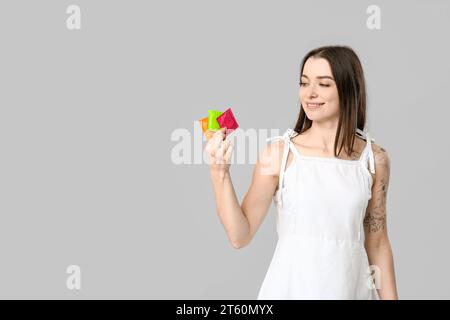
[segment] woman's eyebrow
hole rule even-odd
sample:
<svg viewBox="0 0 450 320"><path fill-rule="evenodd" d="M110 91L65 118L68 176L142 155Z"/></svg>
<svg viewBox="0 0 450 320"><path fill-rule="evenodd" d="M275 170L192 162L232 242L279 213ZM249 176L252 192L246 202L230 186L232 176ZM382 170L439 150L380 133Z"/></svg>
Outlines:
<svg viewBox="0 0 450 320"><path fill-rule="evenodd" d="M328 76L318 76L315 78L320 79L329 79L334 81L334 79L332 77ZM301 77L305 77L305 78L309 79L308 76L307 76L304 74L303 73Z"/></svg>

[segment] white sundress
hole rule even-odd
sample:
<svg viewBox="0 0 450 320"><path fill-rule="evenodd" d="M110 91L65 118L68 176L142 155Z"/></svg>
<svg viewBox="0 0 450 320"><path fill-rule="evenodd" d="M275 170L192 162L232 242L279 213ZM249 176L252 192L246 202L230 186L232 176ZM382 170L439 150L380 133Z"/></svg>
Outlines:
<svg viewBox="0 0 450 320"><path fill-rule="evenodd" d="M366 141L366 145L358 160L354 160L302 155L290 140L295 131L289 129L282 135L267 140L285 140L278 188L274 196L274 203L277 209L276 221L278 240L273 256L258 294L257 300L282 299L363 299L376 300L380 299L374 285L370 266L364 244L364 234L363 221L368 202L372 196L371 191L373 179L370 173L375 173L375 164L371 142L375 141L367 132L357 129L357 133ZM295 155L292 163L286 168L289 149Z"/></svg>

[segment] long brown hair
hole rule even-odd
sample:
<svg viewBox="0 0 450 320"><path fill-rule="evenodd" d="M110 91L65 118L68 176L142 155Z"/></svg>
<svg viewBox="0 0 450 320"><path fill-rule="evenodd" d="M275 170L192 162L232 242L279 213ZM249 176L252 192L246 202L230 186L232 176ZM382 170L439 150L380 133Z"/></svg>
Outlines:
<svg viewBox="0 0 450 320"><path fill-rule="evenodd" d="M300 71L300 79L303 72L304 66L306 62L310 57L317 58L324 58L329 62L338 91L340 108L339 115L339 119L334 146L334 153L336 157L340 154L343 146L348 155L351 156L355 138L356 128L364 130L366 119L366 92L364 75L361 63L356 53L349 46L325 46L314 49L305 55L302 61ZM302 133L311 127L313 121L308 119L302 106L294 130L298 134ZM336 153L339 141L340 141L339 151Z"/></svg>

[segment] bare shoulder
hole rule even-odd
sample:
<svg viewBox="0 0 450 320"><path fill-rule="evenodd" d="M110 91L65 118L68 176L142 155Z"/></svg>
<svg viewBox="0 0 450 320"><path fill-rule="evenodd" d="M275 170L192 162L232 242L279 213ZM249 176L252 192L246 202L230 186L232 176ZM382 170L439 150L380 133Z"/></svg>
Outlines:
<svg viewBox="0 0 450 320"><path fill-rule="evenodd" d="M381 146L375 143L372 143L372 149L373 151L376 164L384 166L389 166L390 164L390 157L387 150Z"/></svg>
<svg viewBox="0 0 450 320"><path fill-rule="evenodd" d="M384 177L386 179L390 178L389 177L390 171L390 158L389 154L387 150L381 146L375 143L372 143L372 148L374 155L375 164L376 176Z"/></svg>
<svg viewBox="0 0 450 320"><path fill-rule="evenodd" d="M257 165L261 174L276 176L279 176L283 153L285 141L281 140L277 140L267 144L263 151L262 151L258 160L258 164Z"/></svg>

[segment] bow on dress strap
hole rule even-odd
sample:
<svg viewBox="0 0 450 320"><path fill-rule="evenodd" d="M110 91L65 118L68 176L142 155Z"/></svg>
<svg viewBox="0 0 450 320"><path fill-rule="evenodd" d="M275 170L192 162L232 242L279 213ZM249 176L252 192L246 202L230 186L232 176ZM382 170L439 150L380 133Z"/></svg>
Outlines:
<svg viewBox="0 0 450 320"><path fill-rule="evenodd" d="M374 156L371 143L376 141L375 140L375 139L371 137L369 132L368 131L364 131L358 128L357 127L356 132L363 136L366 140L367 141L367 145L369 156L369 168L371 173L374 174L375 172L375 165Z"/></svg>
<svg viewBox="0 0 450 320"><path fill-rule="evenodd" d="M283 202L282 195L282 190L284 179L284 170L286 166L288 154L290 146L291 140L290 141L291 136L295 133L295 131L291 129L287 129L285 133L281 136L277 136L270 138L267 139L267 142L272 141L280 140L284 140L284 146L281 167L279 177L278 190L276 194L276 198L278 205L282 207Z"/></svg>

